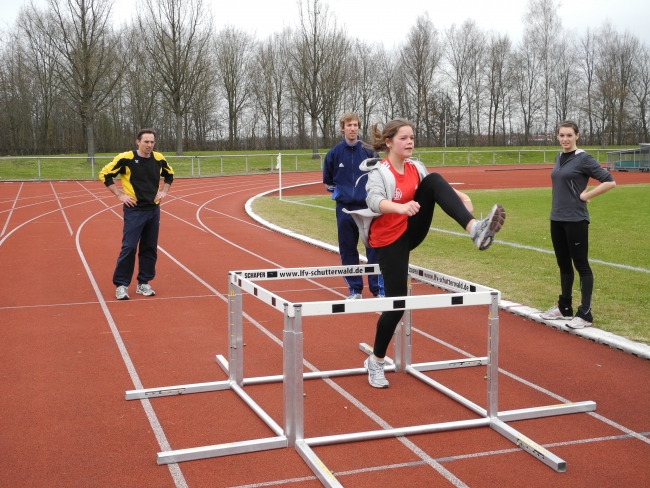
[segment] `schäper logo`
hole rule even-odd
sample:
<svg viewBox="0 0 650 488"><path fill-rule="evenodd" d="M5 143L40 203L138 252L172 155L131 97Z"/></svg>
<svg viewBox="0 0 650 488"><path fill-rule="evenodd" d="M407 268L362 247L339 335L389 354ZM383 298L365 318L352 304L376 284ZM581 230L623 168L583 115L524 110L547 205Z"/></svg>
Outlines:
<svg viewBox="0 0 650 488"><path fill-rule="evenodd" d="M398 201L401 200L402 196L402 193L400 188L396 188L395 191L393 198L394 201Z"/></svg>

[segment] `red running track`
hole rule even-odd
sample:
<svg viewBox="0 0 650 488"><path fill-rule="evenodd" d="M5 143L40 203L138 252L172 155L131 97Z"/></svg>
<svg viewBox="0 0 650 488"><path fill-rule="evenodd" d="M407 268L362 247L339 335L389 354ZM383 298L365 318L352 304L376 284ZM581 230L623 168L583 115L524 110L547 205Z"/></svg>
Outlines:
<svg viewBox="0 0 650 488"><path fill-rule="evenodd" d="M211 445L271 436L271 432L233 392L226 391L125 402L126 390L223 380L228 379L215 362L215 354L227 355L227 274L228 270L339 265L338 256L260 227L244 213L246 199L277 186L277 175L177 180L163 208L155 298L132 295L129 302L116 302L111 277L121 238L121 210L100 182L0 183L0 388L0 450L6 455L0 473L0 487L162 487L321 486L293 448L160 466L155 463L158 451ZM516 422L511 425L567 461L567 473L556 473L490 429L483 428L314 448L315 452L344 486L531 486L650 486L650 362L504 312L500 313L500 410L591 400L597 403L596 412ZM389 373L390 389L372 390L363 375L305 382L305 436L311 437L377 429L475 418L474 414L408 375ZM414 363L485 355L486 307L468 307L454 311L415 312ZM375 314L304 319L305 359L318 370L360 367L364 357L356 344L373 340ZM244 323L247 377L282 374L282 316L255 299L244 297L244 310L252 319ZM464 189L548 186L548 172L536 168L442 168L449 181L465 183ZM427 373L476 403L485 407L484 368ZM296 281L273 285L291 300L334 300L347 292L341 279L325 279L316 284ZM245 388L275 421L282 425L282 386L278 384ZM283 185L319 181L319 174L283 174ZM618 184L650 182L650 175L616 173ZM413 293L432 293L430 288L418 284Z"/></svg>

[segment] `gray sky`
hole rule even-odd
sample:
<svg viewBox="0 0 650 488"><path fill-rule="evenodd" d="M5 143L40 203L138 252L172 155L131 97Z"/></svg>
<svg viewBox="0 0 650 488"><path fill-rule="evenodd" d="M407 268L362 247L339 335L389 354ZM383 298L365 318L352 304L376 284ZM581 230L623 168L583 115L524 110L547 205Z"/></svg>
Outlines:
<svg viewBox="0 0 650 488"><path fill-rule="evenodd" d="M383 42L387 48L403 41L407 32L419 15L427 11L436 28L441 29L461 23L468 18L474 19L481 28L509 34L513 42L519 42L522 35L522 18L526 0L454 0L448 1L400 0L324 0L340 24L344 24L352 36L371 42ZM558 12L564 27L580 34L588 27L596 29L608 20L619 33L627 29L645 43L650 45L650 0L563 0ZM297 0L203 0L211 7L217 29L229 24L255 34L258 39L282 30L283 26L295 26L298 18ZM0 31L13 24L20 7L26 3L22 0L2 0L0 4ZM129 20L134 12L135 0L115 0L114 13L116 22ZM34 0L37 5L46 5L46 0Z"/></svg>

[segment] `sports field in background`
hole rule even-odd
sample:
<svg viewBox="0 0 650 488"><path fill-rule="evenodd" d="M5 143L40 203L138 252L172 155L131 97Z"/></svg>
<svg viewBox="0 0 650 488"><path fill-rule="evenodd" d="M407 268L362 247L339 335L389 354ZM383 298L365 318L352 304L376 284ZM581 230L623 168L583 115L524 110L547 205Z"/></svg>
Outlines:
<svg viewBox="0 0 650 488"><path fill-rule="evenodd" d="M549 235L550 188L524 189L474 190L465 192L473 199L475 217L486 213L494 202L505 206L507 216L506 223L492 247L484 252L478 252L465 232L437 207L429 236L411 255L411 263L499 289L504 299L528 305L543 310L554 304L560 291L558 270ZM594 326L630 339L650 344L650 253L648 247L650 236L650 185L620 185L612 191L592 200L589 207L592 222L590 226L590 259L595 278L593 301ZM269 222L336 246L337 236L333 202L328 194L285 197L280 202L277 197L263 197L253 203L253 210ZM579 281L576 273L573 296L575 307L579 302Z"/></svg>
<svg viewBox="0 0 650 488"><path fill-rule="evenodd" d="M325 156L327 149L319 149L319 157L314 159L309 150L295 150L231 151L201 151L187 152L182 156L176 156L170 151L162 151L178 177L202 177L243 174L257 174L276 171L278 153L282 153L282 168L283 172L302 171L317 171L321 169L321 161ZM64 155L37 155L26 157L18 157L6 156L0 157L0 181L17 180L89 180L96 179L101 168L112 160L116 154L98 153L91 164L84 154ZM480 147L418 148L413 155L428 166L498 165L539 164L552 162L559 149L553 146L496 146L492 147ZM595 146L582 147L600 162L605 162L607 152L622 148L620 146L610 146L606 148Z"/></svg>

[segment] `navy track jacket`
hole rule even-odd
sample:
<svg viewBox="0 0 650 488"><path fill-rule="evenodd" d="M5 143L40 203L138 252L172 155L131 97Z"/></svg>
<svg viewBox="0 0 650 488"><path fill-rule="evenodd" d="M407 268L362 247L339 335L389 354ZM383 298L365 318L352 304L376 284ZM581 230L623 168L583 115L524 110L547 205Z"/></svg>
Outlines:
<svg viewBox="0 0 650 488"><path fill-rule="evenodd" d="M365 181L356 182L362 176L367 179L367 172L360 169L360 165L365 159L374 157L375 153L373 149L359 141L351 147L344 138L340 143L333 147L326 155L323 168L323 182L328 186L336 186L335 200L342 205L366 206L365 200L366 198Z"/></svg>

